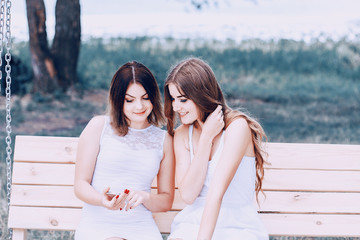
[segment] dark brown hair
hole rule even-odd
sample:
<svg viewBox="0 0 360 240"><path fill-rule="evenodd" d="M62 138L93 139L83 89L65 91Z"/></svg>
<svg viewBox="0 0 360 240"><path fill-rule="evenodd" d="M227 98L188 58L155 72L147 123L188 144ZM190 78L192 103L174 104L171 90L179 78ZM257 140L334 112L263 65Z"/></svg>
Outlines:
<svg viewBox="0 0 360 240"><path fill-rule="evenodd" d="M109 108L111 123L112 127L117 131L119 135L126 135L128 131L129 122L124 113L123 110L125 95L129 85L134 83L141 84L144 88L153 106L153 109L147 119L149 123L158 126L162 125L164 122L164 118L162 110L160 91L155 78L149 69L141 63L135 61L131 61L121 66L113 76L109 92Z"/></svg>
<svg viewBox="0 0 360 240"><path fill-rule="evenodd" d="M257 194L262 190L262 181L264 177L264 165L266 162L265 158L266 152L264 151L262 142L266 139L266 135L260 124L253 118L241 111L233 110L227 106L226 102L220 87L210 66L204 61L198 58L189 58L178 63L170 72L166 80L164 87L164 96L165 102L164 107L165 111L165 115L168 120L167 127L169 134L173 135L174 133L175 115L172 106L172 98L169 91L169 84L174 84L177 88L179 92L196 104L200 111L202 121L205 121L209 114L213 112L218 105L222 105L225 123L225 129L235 120L239 118L244 118L247 122L251 132L255 155L256 163L256 185L255 189Z"/></svg>

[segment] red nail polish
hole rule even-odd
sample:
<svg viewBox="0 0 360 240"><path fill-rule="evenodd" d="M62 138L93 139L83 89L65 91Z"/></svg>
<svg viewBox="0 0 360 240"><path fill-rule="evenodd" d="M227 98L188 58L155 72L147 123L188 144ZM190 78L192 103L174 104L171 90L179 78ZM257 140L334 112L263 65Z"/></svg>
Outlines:
<svg viewBox="0 0 360 240"><path fill-rule="evenodd" d="M120 208L120 212L122 209L123 208Z"/></svg>
<svg viewBox="0 0 360 240"><path fill-rule="evenodd" d="M116 198L117 200L119 197L119 195L117 195Z"/></svg>
<svg viewBox="0 0 360 240"><path fill-rule="evenodd" d="M128 194L129 192L128 188L127 190L126 188L124 191L125 194Z"/></svg>

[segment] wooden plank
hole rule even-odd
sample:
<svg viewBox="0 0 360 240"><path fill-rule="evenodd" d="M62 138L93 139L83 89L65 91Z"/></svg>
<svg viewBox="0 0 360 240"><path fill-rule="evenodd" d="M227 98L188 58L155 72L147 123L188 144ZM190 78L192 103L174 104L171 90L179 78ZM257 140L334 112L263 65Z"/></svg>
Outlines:
<svg viewBox="0 0 360 240"><path fill-rule="evenodd" d="M328 169L347 170L360 170L360 145L323 144L289 143L274 143L270 142L266 144L269 155L269 161L273 164L269 168L305 169L317 169L324 170ZM75 163L78 137L62 137L40 136L25 136L17 135L14 154L14 161L41 162ZM341 155L341 160L338 159Z"/></svg>
<svg viewBox="0 0 360 240"><path fill-rule="evenodd" d="M34 207L27 207L11 206L9 213L9 220L8 224L10 228L19 228L45 230L74 230L79 222L81 214L81 209L71 208L56 208Z"/></svg>
<svg viewBox="0 0 360 240"><path fill-rule="evenodd" d="M23 228L27 229L48 230L69 230L67 231L75 230L80 220L81 214L81 209L61 208L54 208L32 207L24 207L12 206L9 213L9 228ZM164 213L153 213L154 218L159 227L159 230L163 233L168 233L173 219L177 213L176 211L171 211Z"/></svg>
<svg viewBox="0 0 360 240"><path fill-rule="evenodd" d="M178 212L179 211L167 211L169 212L165 212L153 213L153 215L154 219L161 233L170 233L171 227L171 223L172 223L174 218Z"/></svg>
<svg viewBox="0 0 360 240"><path fill-rule="evenodd" d="M264 193L266 194L266 200L264 195L260 193L259 196L260 208L257 210L264 212L298 213L352 213L360 214L360 193L344 193L310 192L276 192L268 191Z"/></svg>
<svg viewBox="0 0 360 240"><path fill-rule="evenodd" d="M57 207L68 207L81 208L84 203L75 196L73 186L58 186L26 185L12 185L11 200L10 204L17 206L34 206Z"/></svg>
<svg viewBox="0 0 360 240"><path fill-rule="evenodd" d="M360 215L331 215L323 214L325 215L315 214L260 214L261 217L270 235L287 236L332 236L355 237L360 237L360 229L359 225L360 221Z"/></svg>
<svg viewBox="0 0 360 240"><path fill-rule="evenodd" d="M64 164L42 163L34 163L18 162L14 162L13 167L13 178L12 180L13 184L31 184L58 185L74 185L75 164Z"/></svg>
<svg viewBox="0 0 360 240"><path fill-rule="evenodd" d="M35 184L42 185L40 184L49 185L74 185L75 164L68 164L44 163L20 162L14 162L13 167L13 173L12 180L13 184ZM156 188L157 186L157 181L156 176L153 181L151 187Z"/></svg>
<svg viewBox="0 0 360 240"><path fill-rule="evenodd" d="M13 229L12 240L25 240L27 237L27 233L26 229Z"/></svg>
<svg viewBox="0 0 360 240"><path fill-rule="evenodd" d="M271 168L290 169L305 169L334 170L360 170L360 145L323 144L290 143L267 143L267 150L269 154L268 160L273 165L265 167Z"/></svg>
<svg viewBox="0 0 360 240"><path fill-rule="evenodd" d="M63 207L80 208L83 206L83 202L76 197L72 186L54 186L32 185L13 185L12 187L11 200L10 204L13 206L30 206L53 207ZM186 205L181 198L178 190L175 190L174 202L173 203L172 210L179 210L183 209ZM152 189L153 194L157 192L156 189Z"/></svg>
<svg viewBox="0 0 360 240"><path fill-rule="evenodd" d="M269 190L304 191L320 191L324 192L328 191L333 192L360 192L360 171L333 171L311 170L297 170L275 169L268 169L265 171L265 175L263 183L263 190Z"/></svg>
<svg viewBox="0 0 360 240"><path fill-rule="evenodd" d="M322 215L318 214L260 214L260 215L270 235L303 236L360 236L360 230L359 225L360 219L360 215L334 215L326 214ZM17 207L13 206L10 211L9 216L9 227L14 228L18 228L52 230L75 230L80 219L81 209L47 208L37 208ZM168 233L170 230L171 223L177 212L172 211L165 213L154 213L153 215L157 224L161 232Z"/></svg>
<svg viewBox="0 0 360 240"><path fill-rule="evenodd" d="M14 162L13 169L13 184L35 184L42 185L40 184L49 185L74 185L75 164L70 164L42 163L20 162ZM155 189L157 186L157 181L155 176L151 186Z"/></svg>
<svg viewBox="0 0 360 240"><path fill-rule="evenodd" d="M47 162L60 163L75 163L76 159L76 154L77 148L78 138L74 137L59 137L37 136L25 136L17 135L15 140L14 157L14 162Z"/></svg>
<svg viewBox="0 0 360 240"><path fill-rule="evenodd" d="M174 200L172 207L172 210L180 210L187 206L187 205L183 200L181 197L180 193L178 189L175 189Z"/></svg>
<svg viewBox="0 0 360 240"><path fill-rule="evenodd" d="M333 171L311 170L297 170L275 169L266 169L263 185L264 190L281 190L304 191L321 191L360 192L360 171ZM73 185L75 168L75 164L61 164L39 163L32 163L14 162L13 180L13 184L34 184L57 185ZM153 186L157 183L155 180Z"/></svg>

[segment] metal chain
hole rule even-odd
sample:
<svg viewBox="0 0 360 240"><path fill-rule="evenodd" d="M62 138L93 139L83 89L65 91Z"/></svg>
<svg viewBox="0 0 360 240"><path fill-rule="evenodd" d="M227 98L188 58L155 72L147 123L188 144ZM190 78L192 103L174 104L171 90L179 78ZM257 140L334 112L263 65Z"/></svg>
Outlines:
<svg viewBox="0 0 360 240"><path fill-rule="evenodd" d="M2 61L3 43L3 36L4 16L5 12L4 8L5 4L5 0L1 0L1 4L0 19L0 68L2 67ZM0 83L1 83L2 77L2 72L0 69ZM0 93L1 91L1 84L0 85Z"/></svg>
<svg viewBox="0 0 360 240"><path fill-rule="evenodd" d="M6 51L5 58L6 64L5 66L6 78L6 129L7 135L5 139L7 145L6 149L7 179L7 196L8 210L10 205L11 185L12 168L11 157L12 152L11 143L11 131L12 133L11 123L11 67L10 63L11 59L10 48L11 50L11 32L10 28L11 22L11 11L10 13L11 5L11 0L6 0L6 15L4 13L4 6L5 0L1 0L1 17L0 15L1 28L1 51L3 47L3 32L4 16L6 16L6 29L5 35L6 45ZM12 239L12 229L8 228L8 240Z"/></svg>

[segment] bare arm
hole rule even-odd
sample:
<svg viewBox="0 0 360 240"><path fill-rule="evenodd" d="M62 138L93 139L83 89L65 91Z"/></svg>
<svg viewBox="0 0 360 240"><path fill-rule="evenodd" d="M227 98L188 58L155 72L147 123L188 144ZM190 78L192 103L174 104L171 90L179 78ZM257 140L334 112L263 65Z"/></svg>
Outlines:
<svg viewBox="0 0 360 240"><path fill-rule="evenodd" d="M101 134L104 124L104 117L98 116L90 120L90 121L81 134L79 139L76 159L75 172L75 179L74 188L76 196L81 200L87 203L94 205L101 205L102 195L99 193L90 185L92 180L93 174L95 167L97 157L99 150L100 138Z"/></svg>
<svg viewBox="0 0 360 240"><path fill-rule="evenodd" d="M191 160L189 150L185 144L185 139L188 140L188 128L183 126L180 127L175 133L175 137L174 141L176 162L176 175L181 196L187 204L191 204L196 198L199 195L205 181L212 145L214 138L220 133L223 128L224 124L223 118L221 114L221 106L218 106L209 116L203 125L201 134L197 145L198 147L195 153L192 162Z"/></svg>
<svg viewBox="0 0 360 240"><path fill-rule="evenodd" d="M210 186L206 201L198 235L198 239L211 239L215 228L222 202L223 197L239 166L243 157L248 149L249 144L252 144L251 139L251 133L246 120L241 118L236 120L229 125L226 132L224 146L221 158L214 173L214 177Z"/></svg>
<svg viewBox="0 0 360 240"><path fill-rule="evenodd" d="M112 198L106 196L106 192L109 191L109 188L105 189L101 193L95 190L91 185L91 183L94 171L99 150L100 140L101 135L105 120L103 116L97 116L90 120L90 121L81 134L79 139L76 159L74 188L75 194L79 199L89 204L101 206L114 210L119 208L123 201L125 200L126 194L121 194L120 196L116 196Z"/></svg>
<svg viewBox="0 0 360 240"><path fill-rule="evenodd" d="M158 190L157 194L139 191L130 190L129 196L126 198L130 201L127 205L127 209L136 207L140 204L143 203L146 208L153 212L158 212L167 211L171 209L174 197L175 181L174 177L175 167L173 147L173 138L167 133L165 138L164 145L164 154L157 177Z"/></svg>

